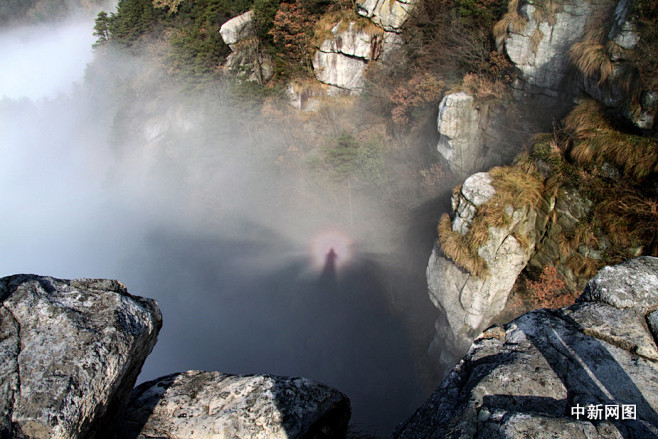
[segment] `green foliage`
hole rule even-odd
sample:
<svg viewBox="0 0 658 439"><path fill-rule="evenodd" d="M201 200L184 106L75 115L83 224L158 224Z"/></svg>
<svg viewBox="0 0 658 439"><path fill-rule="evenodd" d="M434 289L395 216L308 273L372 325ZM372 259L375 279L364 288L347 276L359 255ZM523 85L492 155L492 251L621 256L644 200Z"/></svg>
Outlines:
<svg viewBox="0 0 658 439"><path fill-rule="evenodd" d="M119 0L117 7L117 12L110 15L107 23L109 30L110 40L120 45L129 46L133 44L142 35L150 30L155 21L164 17L164 10L154 8L151 0ZM99 17L97 17L97 26L99 23Z"/></svg>
<svg viewBox="0 0 658 439"><path fill-rule="evenodd" d="M313 30L316 20L298 2L293 3L282 3L274 18L272 27L269 32L272 37L278 57L284 60L287 65L287 70L291 75L308 73L311 69L311 59Z"/></svg>
<svg viewBox="0 0 658 439"><path fill-rule="evenodd" d="M501 18L507 9L507 0L455 0L455 7L458 15L463 22L475 25L484 25L488 27L492 26L493 22Z"/></svg>
<svg viewBox="0 0 658 439"><path fill-rule="evenodd" d="M110 39L110 16L104 11L100 11L96 17L93 35L97 38L96 42L92 45L96 46L100 46L106 44Z"/></svg>
<svg viewBox="0 0 658 439"><path fill-rule="evenodd" d="M229 48L224 43L220 35L218 26L209 24L205 26L195 24L175 33L171 40L171 49L169 57L172 73L189 82L204 82L212 79L218 72L218 68L224 58L229 52Z"/></svg>
<svg viewBox="0 0 658 439"><path fill-rule="evenodd" d="M346 178L357 169L357 161L359 144L355 137L350 133L343 131L337 138L329 139L329 142L324 151L324 163L328 166L336 180L342 180Z"/></svg>
<svg viewBox="0 0 658 439"><path fill-rule="evenodd" d="M332 180L339 182L350 181L351 186L365 188L381 186L386 180L384 169L384 146L381 140L375 136L371 136L361 141L350 132L344 131L339 136L329 139L323 150L320 165L327 171Z"/></svg>
<svg viewBox="0 0 658 439"><path fill-rule="evenodd" d="M271 39L271 35L268 34L272 28L275 17L279 9L280 1L278 0L254 0L253 7L253 17L258 36L267 39Z"/></svg>

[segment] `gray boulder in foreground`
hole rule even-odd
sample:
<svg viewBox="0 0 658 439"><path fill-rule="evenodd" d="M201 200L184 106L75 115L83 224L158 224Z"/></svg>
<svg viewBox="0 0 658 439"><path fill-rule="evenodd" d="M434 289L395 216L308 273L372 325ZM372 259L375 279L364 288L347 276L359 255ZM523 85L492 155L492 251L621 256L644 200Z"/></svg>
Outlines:
<svg viewBox="0 0 658 439"><path fill-rule="evenodd" d="M605 267L592 279L575 305L560 309L543 309L528 313L503 326L494 326L483 332L473 343L468 353L444 380L440 387L412 417L398 427L394 438L527 438L569 437L574 438L658 438L658 347L658 257L642 257L611 267ZM622 419L622 411L625 406L635 410L635 419ZM578 407L585 411L578 416ZM606 405L610 411L606 418Z"/></svg>
<svg viewBox="0 0 658 439"><path fill-rule="evenodd" d="M163 319L155 301L130 295L118 281L84 279L64 280L32 275L15 275L0 279L0 438L89 438L101 436L110 427L109 421L121 408L131 391L145 359L154 346Z"/></svg>
<svg viewBox="0 0 658 439"><path fill-rule="evenodd" d="M140 385L134 391L120 430L120 437L137 437L167 439L234 438L332 438L345 436L350 415L350 403L345 395L329 387L304 378L293 378L264 375L239 376L214 372L188 371L166 376Z"/></svg>

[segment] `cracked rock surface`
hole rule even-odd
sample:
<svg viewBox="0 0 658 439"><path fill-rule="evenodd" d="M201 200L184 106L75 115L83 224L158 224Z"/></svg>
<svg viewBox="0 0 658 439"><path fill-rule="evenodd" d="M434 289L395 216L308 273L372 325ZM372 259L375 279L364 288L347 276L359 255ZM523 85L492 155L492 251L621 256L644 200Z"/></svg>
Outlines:
<svg viewBox="0 0 658 439"><path fill-rule="evenodd" d="M473 343L468 353L444 380L441 386L413 416L399 427L394 438L431 437L472 437L493 438L516 437L566 437L593 438L658 437L658 362L656 340L656 310L658 306L658 257L642 257L614 266L604 268L592 279L575 305L560 309L543 309L524 314L503 327L495 326L486 330ZM572 415L572 407L591 405L602 409L606 406L633 406L636 411L636 419L592 414Z"/></svg>
<svg viewBox="0 0 658 439"><path fill-rule="evenodd" d="M331 438L344 436L350 416L350 403L345 395L329 387L304 378L293 378L264 375L239 376L216 372L188 371L166 376L140 385L134 391L121 428L121 437L135 437L169 439L232 438Z"/></svg>
<svg viewBox="0 0 658 439"><path fill-rule="evenodd" d="M146 357L154 346L162 321L161 314L155 301L130 295L118 281L85 279L65 280L33 275L16 275L0 279L0 438L89 438L101 436L130 393Z"/></svg>

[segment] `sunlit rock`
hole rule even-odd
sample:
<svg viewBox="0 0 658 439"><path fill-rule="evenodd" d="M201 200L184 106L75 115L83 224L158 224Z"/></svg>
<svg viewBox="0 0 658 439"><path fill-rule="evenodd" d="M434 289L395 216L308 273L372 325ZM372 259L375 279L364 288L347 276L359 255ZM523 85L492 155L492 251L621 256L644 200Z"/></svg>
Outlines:
<svg viewBox="0 0 658 439"><path fill-rule="evenodd" d="M0 279L0 394L0 437L43 438L67 438L92 437L109 425L111 418L127 400L145 359L154 346L162 321L160 312L155 301L130 295L122 284L116 281L83 279L65 280L29 275L17 275Z"/></svg>
<svg viewBox="0 0 658 439"><path fill-rule="evenodd" d="M313 66L316 78L323 83L358 94L362 89L364 81L364 73L369 61L377 59L381 53L383 41L383 32L375 27L367 30L357 28L355 21L346 24L341 21L332 28L330 37L324 40L321 44L313 59Z"/></svg>
<svg viewBox="0 0 658 439"><path fill-rule="evenodd" d="M417 0L365 0L357 4L357 12L365 17L370 18L372 22L376 24L388 32L401 32L403 24L407 21L416 5Z"/></svg>
<svg viewBox="0 0 658 439"><path fill-rule="evenodd" d="M528 313L503 326L495 326L486 330L475 340L467 354L448 375L441 385L419 410L397 429L394 438L437 437L501 437L658 437L658 370L655 322L655 310L658 305L658 258L642 257L611 267L604 268L591 281L575 305L557 310L539 310ZM624 407L630 408L631 412L623 413Z"/></svg>
<svg viewBox="0 0 658 439"><path fill-rule="evenodd" d="M270 55L260 50L261 45L258 40L253 20L253 14L251 10L241 15L233 18L222 25L220 29L220 34L224 42L231 48L232 52L228 57L224 66L225 71L237 75L242 79L263 84L270 80L274 73L274 64Z"/></svg>
<svg viewBox="0 0 658 439"><path fill-rule="evenodd" d="M248 11L225 22L220 29L220 34L225 44L231 46L249 37L252 37L256 35L255 28L253 22L253 11Z"/></svg>
<svg viewBox="0 0 658 439"><path fill-rule="evenodd" d="M484 165L485 157L481 150L482 146L482 140L480 126L480 114L474 103L474 98L465 92L459 92L446 95L440 103L437 121L437 128L440 136L437 148L438 152L445 158L453 172L458 175L467 175Z"/></svg>
<svg viewBox="0 0 658 439"><path fill-rule="evenodd" d="M500 227L492 226L488 228L488 239L478 247L478 254L488 266L488 275L475 276L444 255L437 245L432 252L427 269L427 276L430 299L445 315L448 327L441 330L435 337L431 349L444 366L454 361L455 352L465 352L475 336L490 323L504 308L516 278L526 265L533 252L536 237L535 230L536 211L525 207L515 209L511 206L505 206L509 221ZM459 193L453 196L452 203L455 214L451 227L453 231L463 235L471 228L477 210L491 200L495 192L488 173L478 173L466 179ZM525 237L526 242L522 243L517 238L521 236ZM439 351L439 346L447 346L447 350Z"/></svg>
<svg viewBox="0 0 658 439"><path fill-rule="evenodd" d="M154 437L171 439L230 438L331 438L344 436L350 416L350 403L346 396L331 388L304 378L290 378L267 375L236 376L215 372L189 371L164 377L143 384L135 389L121 429L124 437Z"/></svg>
<svg viewBox="0 0 658 439"><path fill-rule="evenodd" d="M547 5L537 6L530 0L521 0L518 15L508 26L499 51L504 49L510 59L521 71L521 83L518 87L527 92L556 97L565 89L564 84L570 69L569 51L574 44L583 38L588 20L594 10L588 2L569 0L562 2L559 11L539 11ZM526 23L518 28L519 23Z"/></svg>

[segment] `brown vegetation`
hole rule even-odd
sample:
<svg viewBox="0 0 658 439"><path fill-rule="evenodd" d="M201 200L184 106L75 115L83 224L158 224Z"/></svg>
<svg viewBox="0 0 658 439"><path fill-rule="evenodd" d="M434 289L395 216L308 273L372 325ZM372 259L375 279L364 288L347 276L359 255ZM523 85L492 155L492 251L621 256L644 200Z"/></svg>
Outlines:
<svg viewBox="0 0 658 439"><path fill-rule="evenodd" d="M573 45L569 52L569 58L573 65L582 73L587 77L594 79L598 81L599 86L603 85L612 75L614 71L614 65L610 58L606 49L605 45L595 40L584 40Z"/></svg>
<svg viewBox="0 0 658 439"><path fill-rule="evenodd" d="M651 138L622 132L616 129L605 116L602 105L594 101L586 101L575 108L564 120L565 128L570 135L572 144L570 155L578 164L586 166L603 166L606 162L616 165L628 176L633 178L638 182L658 173L658 140Z"/></svg>
<svg viewBox="0 0 658 439"><path fill-rule="evenodd" d="M471 226L467 233L463 235L452 230L450 218L447 214L441 217L438 228L439 242L444 253L459 266L467 270L474 276L481 277L488 275L488 268L485 261L479 254L479 249L489 238L489 230L493 227L501 227L509 225L512 220L511 214L521 209L531 209L535 208L542 195L543 185L535 169L525 169L520 166L511 166L507 167L496 167L489 171L496 192L488 202L478 207ZM511 233L521 245L527 248L530 244L529 238L518 229L513 229Z"/></svg>
<svg viewBox="0 0 658 439"><path fill-rule="evenodd" d="M575 295L571 294L567 291L565 282L561 279L555 266L553 265L547 265L543 268L538 281L527 280L526 283L527 292L530 296L531 308L559 308L573 304L575 300Z"/></svg>

